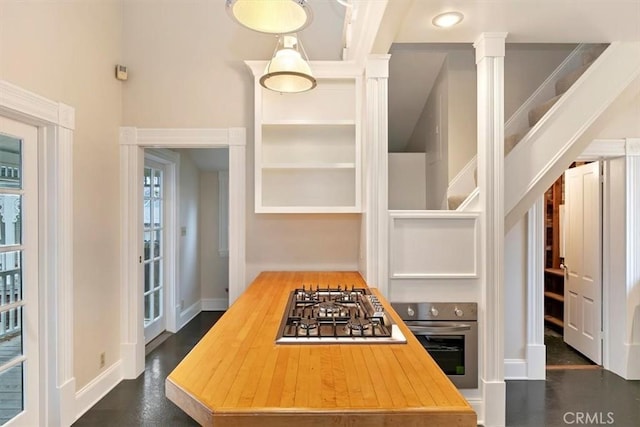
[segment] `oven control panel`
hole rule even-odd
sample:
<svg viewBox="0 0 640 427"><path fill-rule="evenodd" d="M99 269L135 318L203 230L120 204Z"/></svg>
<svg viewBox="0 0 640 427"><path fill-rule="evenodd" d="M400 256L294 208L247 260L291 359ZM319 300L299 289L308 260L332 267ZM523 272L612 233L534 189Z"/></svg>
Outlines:
<svg viewBox="0 0 640 427"><path fill-rule="evenodd" d="M473 321L477 320L477 303L465 302L453 303L433 302L422 302L420 303L391 303L392 306L403 320L462 320Z"/></svg>

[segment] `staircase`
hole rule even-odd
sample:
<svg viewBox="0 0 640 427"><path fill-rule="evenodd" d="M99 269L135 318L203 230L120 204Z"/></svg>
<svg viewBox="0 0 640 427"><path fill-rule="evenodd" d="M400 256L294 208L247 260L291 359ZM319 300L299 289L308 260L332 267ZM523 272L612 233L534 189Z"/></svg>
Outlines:
<svg viewBox="0 0 640 427"><path fill-rule="evenodd" d="M589 144L605 121L607 111L614 112L615 103L634 94L625 91L640 74L640 43L613 43L608 48L604 45L579 46L505 124L505 226L507 230L520 219L536 199ZM474 170L473 186L477 186L475 158L465 167L466 177L457 176L450 187L449 209L466 210L473 209L477 201L478 190L471 192L469 171Z"/></svg>

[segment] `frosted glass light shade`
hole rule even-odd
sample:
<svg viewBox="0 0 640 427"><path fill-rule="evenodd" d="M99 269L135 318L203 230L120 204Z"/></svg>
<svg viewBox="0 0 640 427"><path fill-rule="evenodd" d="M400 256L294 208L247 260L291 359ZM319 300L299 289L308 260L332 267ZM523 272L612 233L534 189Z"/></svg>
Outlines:
<svg viewBox="0 0 640 427"><path fill-rule="evenodd" d="M264 87L274 91L286 93L294 93L307 91L313 89L316 85L316 80L313 76L309 65L298 49L299 43L295 36L283 36L279 42L279 47L271 60L267 65L264 74L260 79L260 84Z"/></svg>
<svg viewBox="0 0 640 427"><path fill-rule="evenodd" d="M306 0L226 0L226 9L230 16L241 25L258 32L274 34L285 34L299 31L306 27L311 23L313 15L311 9L308 5Z"/></svg>

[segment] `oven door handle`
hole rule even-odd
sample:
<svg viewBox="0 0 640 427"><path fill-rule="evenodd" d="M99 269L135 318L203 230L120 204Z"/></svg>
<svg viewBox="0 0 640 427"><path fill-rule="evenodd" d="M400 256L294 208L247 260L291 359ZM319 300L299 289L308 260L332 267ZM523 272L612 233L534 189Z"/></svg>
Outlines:
<svg viewBox="0 0 640 427"><path fill-rule="evenodd" d="M472 328L468 325L450 326L419 326L411 325L413 326L408 326L410 331L416 333L435 333L458 332L463 332L468 331Z"/></svg>

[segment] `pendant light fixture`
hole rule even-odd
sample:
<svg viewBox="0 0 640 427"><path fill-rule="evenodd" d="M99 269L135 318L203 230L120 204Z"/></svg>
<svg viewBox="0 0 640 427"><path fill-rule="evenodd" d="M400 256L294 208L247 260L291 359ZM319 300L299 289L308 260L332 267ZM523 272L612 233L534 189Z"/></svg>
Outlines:
<svg viewBox="0 0 640 427"><path fill-rule="evenodd" d="M313 76L303 48L296 35L288 34L279 36L279 38L274 55L267 65L264 74L260 79L260 84L267 89L283 93L295 93L307 91L313 89L316 85L316 80Z"/></svg>
<svg viewBox="0 0 640 427"><path fill-rule="evenodd" d="M226 8L229 15L237 22L241 25L258 32L274 34L285 34L297 32L308 26L311 22L313 16L311 8L307 4L307 0L226 0Z"/></svg>

